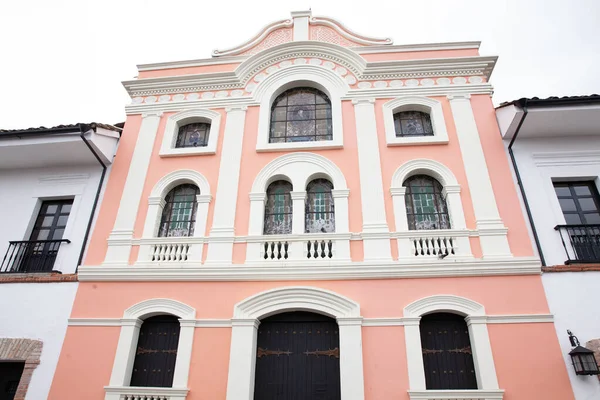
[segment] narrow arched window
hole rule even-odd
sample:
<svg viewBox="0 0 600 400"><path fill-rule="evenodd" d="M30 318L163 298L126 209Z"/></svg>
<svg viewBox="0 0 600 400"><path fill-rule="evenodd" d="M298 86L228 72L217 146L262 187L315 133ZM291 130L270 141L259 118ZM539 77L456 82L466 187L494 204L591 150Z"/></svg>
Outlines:
<svg viewBox="0 0 600 400"><path fill-rule="evenodd" d="M414 230L450 229L450 222L446 202L442 194L442 185L434 178L424 175L416 175L407 179L404 183L406 190L405 202L409 229Z"/></svg>
<svg viewBox="0 0 600 400"><path fill-rule="evenodd" d="M434 134L430 116L428 113L417 111L402 111L394 114L394 124L396 137L417 136L431 136Z"/></svg>
<svg viewBox="0 0 600 400"><path fill-rule="evenodd" d="M333 140L331 102L326 94L316 89L308 87L289 89L277 97L273 103L271 111L271 121L269 143L299 142Z"/></svg>
<svg viewBox="0 0 600 400"><path fill-rule="evenodd" d="M131 381L130 385L140 387L172 387L179 340L180 324L177 317L170 315L161 315L148 318L142 323L139 334L133 367Z"/></svg>
<svg viewBox="0 0 600 400"><path fill-rule="evenodd" d="M197 147L206 147L208 143L210 128L210 124L206 123L191 123L182 126L179 128L176 142L175 146L176 148Z"/></svg>
<svg viewBox="0 0 600 400"><path fill-rule="evenodd" d="M292 230L292 202L291 198L292 184L286 181L279 180L270 184L267 190L267 198L264 216L264 234L290 234Z"/></svg>
<svg viewBox="0 0 600 400"><path fill-rule="evenodd" d="M316 179L307 184L307 190L305 208L305 233L328 233L335 232L335 221L334 204L332 194L333 186L331 182L325 179Z"/></svg>
<svg viewBox="0 0 600 400"><path fill-rule="evenodd" d="M463 317L458 315L447 313L434 313L423 316L420 321L420 332L427 390L441 390L478 389L470 339L467 325Z"/></svg>
<svg viewBox="0 0 600 400"><path fill-rule="evenodd" d="M176 187L169 192L165 199L165 205L162 213L158 237L176 237L193 236L196 218L198 187L190 184L184 184Z"/></svg>

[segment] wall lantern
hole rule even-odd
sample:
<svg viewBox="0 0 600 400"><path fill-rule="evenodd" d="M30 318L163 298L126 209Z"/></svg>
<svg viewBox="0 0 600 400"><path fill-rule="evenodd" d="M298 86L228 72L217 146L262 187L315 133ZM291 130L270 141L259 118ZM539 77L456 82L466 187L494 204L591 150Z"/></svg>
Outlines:
<svg viewBox="0 0 600 400"><path fill-rule="evenodd" d="M569 353L571 357L574 368L577 375L599 375L600 371L594 355L594 352L580 345L578 338L572 334L571 330L567 330L571 346L574 347Z"/></svg>

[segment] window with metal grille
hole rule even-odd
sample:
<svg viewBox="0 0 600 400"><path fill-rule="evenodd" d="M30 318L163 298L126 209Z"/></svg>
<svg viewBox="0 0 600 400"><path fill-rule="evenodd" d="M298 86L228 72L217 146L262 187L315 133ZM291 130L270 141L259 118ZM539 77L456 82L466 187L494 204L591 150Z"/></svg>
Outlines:
<svg viewBox="0 0 600 400"><path fill-rule="evenodd" d="M160 315L148 318L143 322L140 330L130 385L137 387L172 387L177 354L180 330L180 324L177 317L170 315Z"/></svg>
<svg viewBox="0 0 600 400"><path fill-rule="evenodd" d="M331 103L327 95L316 89L308 87L289 89L277 97L273 103L271 111L271 120L269 142L275 143L333 140L332 127L332 118Z"/></svg>
<svg viewBox="0 0 600 400"><path fill-rule="evenodd" d="M206 147L208 143L210 128L210 124L206 123L191 123L180 127L179 129L175 147L177 148L198 147Z"/></svg>
<svg viewBox="0 0 600 400"><path fill-rule="evenodd" d="M307 184L307 191L305 207L305 233L328 233L335 232L335 222L334 203L332 195L333 186L331 182L325 179L316 179Z"/></svg>
<svg viewBox="0 0 600 400"><path fill-rule="evenodd" d="M172 189L166 196L159 229L158 237L176 237L193 236L196 218L197 202L197 196L200 192L197 186L189 184L183 184Z"/></svg>
<svg viewBox="0 0 600 400"><path fill-rule="evenodd" d="M406 190L405 202L409 229L416 230L450 229L450 222L446 202L442 194L442 185L434 178L424 175L416 175L407 179L404 183Z"/></svg>
<svg viewBox="0 0 600 400"><path fill-rule="evenodd" d="M290 234L292 230L292 202L291 198L292 184L285 181L277 181L270 184L267 190L267 199L265 207L264 220L264 234Z"/></svg>
<svg viewBox="0 0 600 400"><path fill-rule="evenodd" d="M434 135L430 115L424 112L416 111L402 111L394 114L394 124L396 135L396 137L417 136L430 136Z"/></svg>

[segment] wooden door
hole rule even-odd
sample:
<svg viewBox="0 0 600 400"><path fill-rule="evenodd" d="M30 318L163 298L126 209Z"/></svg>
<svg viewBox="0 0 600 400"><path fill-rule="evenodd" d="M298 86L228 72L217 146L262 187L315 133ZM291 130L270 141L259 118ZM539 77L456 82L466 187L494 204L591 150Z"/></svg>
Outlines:
<svg viewBox="0 0 600 400"><path fill-rule="evenodd" d="M174 371L176 360L180 329L180 325L177 317L162 315L146 319L141 326L131 380L131 386L152 387L171 387L173 382Z"/></svg>
<svg viewBox="0 0 600 400"><path fill-rule="evenodd" d="M468 329L464 317L455 314L443 313L436 313L423 316L420 322L420 329L422 349L427 389L477 389L477 384Z"/></svg>
<svg viewBox="0 0 600 400"><path fill-rule="evenodd" d="M335 320L321 315L304 312L293 312L280 314L264 319L259 327L257 346L257 356L254 400L340 400L339 337L339 329Z"/></svg>

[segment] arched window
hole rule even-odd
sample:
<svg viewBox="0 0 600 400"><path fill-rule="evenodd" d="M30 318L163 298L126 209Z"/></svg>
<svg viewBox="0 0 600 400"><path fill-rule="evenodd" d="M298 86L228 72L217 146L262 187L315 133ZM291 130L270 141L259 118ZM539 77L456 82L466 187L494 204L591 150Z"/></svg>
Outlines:
<svg viewBox="0 0 600 400"><path fill-rule="evenodd" d="M292 230L292 202L291 198L292 184L286 181L279 180L270 184L267 190L267 198L264 216L264 234L290 234Z"/></svg>
<svg viewBox="0 0 600 400"><path fill-rule="evenodd" d="M417 111L402 111L394 114L394 125L396 137L430 136L434 135L430 116L428 113Z"/></svg>
<svg viewBox="0 0 600 400"><path fill-rule="evenodd" d="M211 125L207 123L191 123L182 126L179 128L175 148L198 147L205 147L208 145L209 135Z"/></svg>
<svg viewBox="0 0 600 400"><path fill-rule="evenodd" d="M434 313L423 316L420 321L420 334L427 390L477 389L477 382L468 328L463 317L455 314L445 313Z"/></svg>
<svg viewBox="0 0 600 400"><path fill-rule="evenodd" d="M143 322L140 331L134 362L130 386L149 387L172 387L179 340L180 328L180 324L177 317L170 315L161 315L148 318Z"/></svg>
<svg viewBox="0 0 600 400"><path fill-rule="evenodd" d="M271 120L269 142L275 143L333 140L331 102L326 94L316 89L307 87L289 89L277 97L273 103L271 110Z"/></svg>
<svg viewBox="0 0 600 400"><path fill-rule="evenodd" d="M199 190L197 186L189 184L184 184L176 187L169 192L165 199L165 205L163 209L159 231L159 237L174 237L193 236L196 218L197 202L197 197Z"/></svg>
<svg viewBox="0 0 600 400"><path fill-rule="evenodd" d="M406 187L406 210L409 229L414 230L450 229L450 222L446 202L442 194L442 185L434 178L424 175L416 175L407 179L402 185Z"/></svg>
<svg viewBox="0 0 600 400"><path fill-rule="evenodd" d="M331 182L325 179L316 179L307 184L307 191L305 207L305 233L330 233L335 232L335 222L334 203L332 195L333 186Z"/></svg>

